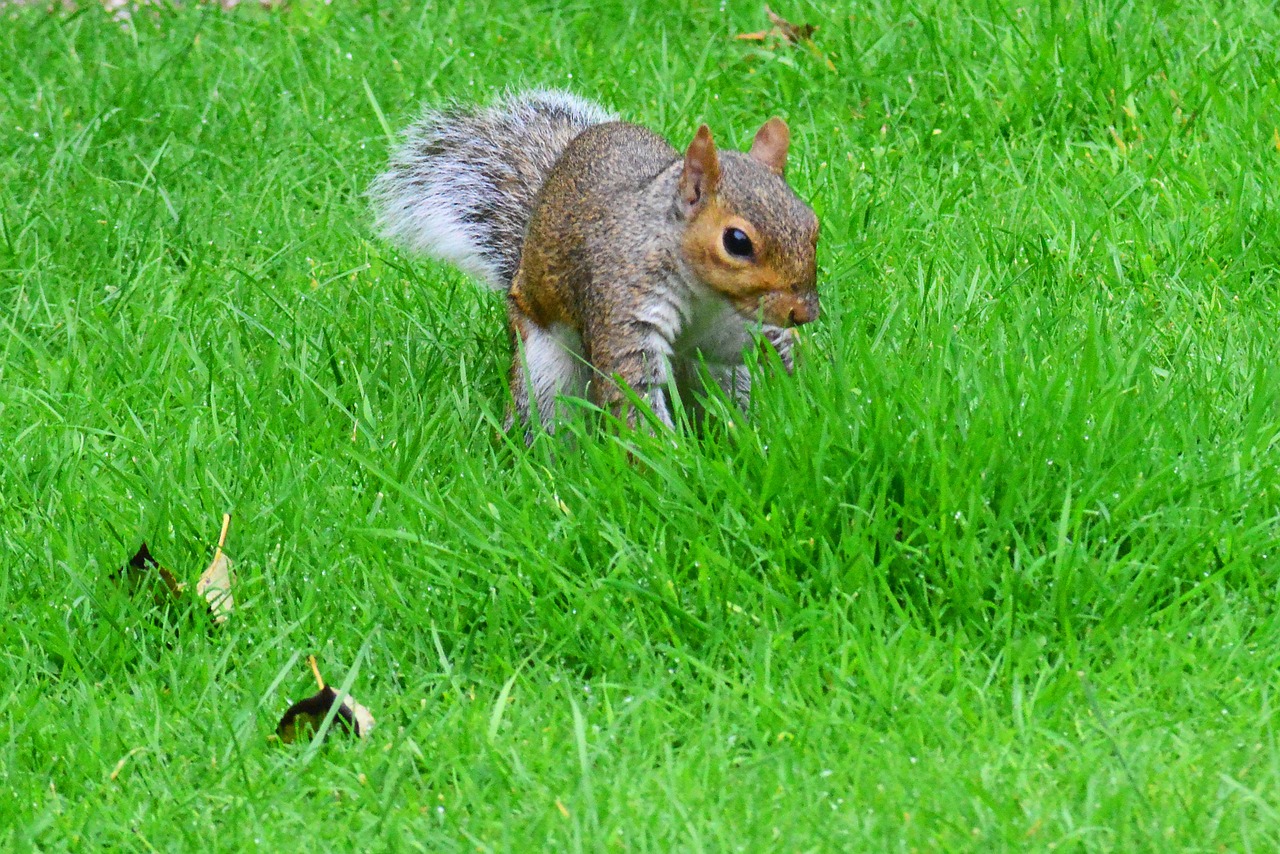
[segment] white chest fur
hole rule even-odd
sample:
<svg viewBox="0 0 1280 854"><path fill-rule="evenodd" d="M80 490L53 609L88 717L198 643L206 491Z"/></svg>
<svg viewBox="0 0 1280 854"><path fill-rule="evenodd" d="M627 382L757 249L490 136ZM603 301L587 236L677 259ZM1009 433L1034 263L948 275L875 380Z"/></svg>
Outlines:
<svg viewBox="0 0 1280 854"><path fill-rule="evenodd" d="M674 342L676 356L703 361L709 364L738 365L743 363L744 352L751 342L750 331L754 324L739 314L725 299L714 293L702 292L693 295L688 306L687 318Z"/></svg>

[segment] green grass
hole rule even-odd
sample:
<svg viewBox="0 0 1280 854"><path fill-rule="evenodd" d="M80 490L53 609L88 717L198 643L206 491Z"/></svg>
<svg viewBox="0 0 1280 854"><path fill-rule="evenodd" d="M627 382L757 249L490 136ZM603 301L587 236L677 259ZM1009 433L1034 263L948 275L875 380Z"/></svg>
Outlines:
<svg viewBox="0 0 1280 854"><path fill-rule="evenodd" d="M1280 843L1280 752L1275 717L1280 677L1280 79L1280 17L1269 2L1073 2L781 3L781 14L817 25L816 52L733 40L765 26L762 7L711 3L677 14L662 4L324 4L302 0L284 11L148 10L124 28L94 8L72 14L0 7L0 673L0 838L6 848L490 850L1275 850ZM363 191L422 100L479 98L520 83L570 86L682 142L705 120L724 144L743 145L768 114L784 114L794 134L790 179L821 215L823 319L808 332L795 377L764 379L749 421L723 410L702 436L581 437L524 445L499 437L507 356L501 301L447 268L400 256L373 236ZM235 514L228 549L239 570L238 613L219 631L191 606L160 612L106 580L142 541L188 582L209 562L223 511ZM369 739L284 747L268 739L287 704L310 691L307 653L379 718Z"/></svg>

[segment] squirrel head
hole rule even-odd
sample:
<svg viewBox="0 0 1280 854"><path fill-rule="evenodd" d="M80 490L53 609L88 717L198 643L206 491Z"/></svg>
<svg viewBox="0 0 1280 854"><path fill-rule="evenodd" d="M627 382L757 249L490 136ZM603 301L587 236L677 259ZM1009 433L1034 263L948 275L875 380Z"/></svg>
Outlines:
<svg viewBox="0 0 1280 854"><path fill-rule="evenodd" d="M744 316L786 328L815 320L819 314L815 255L819 223L811 208L797 196L783 178L790 134L786 123L775 116L760 128L747 155L734 151L718 153L707 126L701 126L687 149L677 191L676 208L685 223L682 245L684 257L698 279L725 298Z"/></svg>

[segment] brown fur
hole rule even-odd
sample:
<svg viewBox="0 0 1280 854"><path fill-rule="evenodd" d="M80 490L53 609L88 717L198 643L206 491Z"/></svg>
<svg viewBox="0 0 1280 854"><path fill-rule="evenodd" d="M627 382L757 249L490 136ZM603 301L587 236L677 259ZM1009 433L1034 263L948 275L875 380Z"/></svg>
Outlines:
<svg viewBox="0 0 1280 854"><path fill-rule="evenodd" d="M625 399L623 384L647 401L661 421L670 423L665 384L691 385L699 361L724 367L710 374L728 393L742 400L750 390L738 342L749 343L751 326L760 326L790 371L790 328L818 318L815 263L818 220L782 179L790 133L776 117L760 128L749 154L718 152L706 127L700 128L683 157L664 140L642 127L617 121L594 125L574 139L552 168L536 199L507 303L515 351L511 377L516 417L529 420L533 406L544 407L538 384L560 380L530 375L540 370L528 353L543 345L529 335L577 334L581 342L581 358L590 366L590 396L595 403L617 410ZM741 229L755 250L748 259L732 255L725 247L725 230ZM708 329L694 329L700 316L710 317ZM555 419L553 412L539 412L544 423Z"/></svg>

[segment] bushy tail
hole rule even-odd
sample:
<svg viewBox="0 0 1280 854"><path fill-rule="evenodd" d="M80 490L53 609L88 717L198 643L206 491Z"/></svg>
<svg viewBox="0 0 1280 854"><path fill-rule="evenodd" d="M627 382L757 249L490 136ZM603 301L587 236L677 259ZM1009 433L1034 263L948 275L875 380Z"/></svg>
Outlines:
<svg viewBox="0 0 1280 854"><path fill-rule="evenodd" d="M614 118L601 107L564 91L538 90L506 96L489 107L468 107L455 104L425 113L408 131L405 141L392 155L390 166L370 187L381 235L405 248L448 261L499 290L508 290L517 268L522 244L536 194L557 159L573 138L590 126Z"/></svg>

